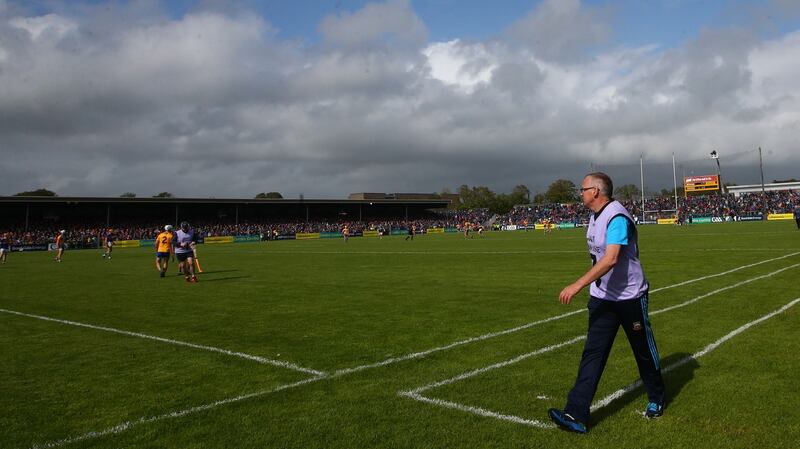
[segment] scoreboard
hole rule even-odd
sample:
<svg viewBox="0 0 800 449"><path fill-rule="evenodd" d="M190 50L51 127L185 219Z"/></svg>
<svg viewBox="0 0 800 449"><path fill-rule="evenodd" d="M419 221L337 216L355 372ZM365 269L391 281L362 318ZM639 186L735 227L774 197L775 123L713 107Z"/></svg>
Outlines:
<svg viewBox="0 0 800 449"><path fill-rule="evenodd" d="M712 191L716 191L720 190L719 175L706 175L704 176L700 176L684 177L684 188L686 193Z"/></svg>

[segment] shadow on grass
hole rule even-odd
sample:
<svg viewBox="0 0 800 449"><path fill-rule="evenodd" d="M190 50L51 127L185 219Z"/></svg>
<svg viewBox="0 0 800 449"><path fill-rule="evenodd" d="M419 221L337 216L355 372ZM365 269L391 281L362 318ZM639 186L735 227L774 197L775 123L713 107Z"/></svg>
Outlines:
<svg viewBox="0 0 800 449"><path fill-rule="evenodd" d="M683 387L689 383L694 377L694 373L701 365L687 353L675 353L661 360L662 369L677 363L683 363L682 365L671 370L663 375L666 391L666 410L673 400L678 397ZM592 426L595 426L607 418L615 414L627 406L634 402L641 402L641 409L643 411L647 402L644 386L640 386L634 390L624 395L619 399L592 414L591 418Z"/></svg>
<svg viewBox="0 0 800 449"><path fill-rule="evenodd" d="M200 282L204 283L213 282L215 282L233 280L249 278L252 276L231 276L229 277L216 278L208 279L204 279L202 277Z"/></svg>
<svg viewBox="0 0 800 449"><path fill-rule="evenodd" d="M216 274L223 273L238 272L241 270L235 269L230 269L228 270L207 270L202 272L201 274Z"/></svg>

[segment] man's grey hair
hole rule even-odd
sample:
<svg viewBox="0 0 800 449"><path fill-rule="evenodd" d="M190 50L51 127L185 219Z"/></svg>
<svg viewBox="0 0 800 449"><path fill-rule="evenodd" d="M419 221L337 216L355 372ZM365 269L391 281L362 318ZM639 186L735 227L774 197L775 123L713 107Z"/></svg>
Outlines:
<svg viewBox="0 0 800 449"><path fill-rule="evenodd" d="M613 183L610 177L606 174L602 172L594 172L586 175L588 177L592 179L603 194L608 198L612 198L613 192Z"/></svg>

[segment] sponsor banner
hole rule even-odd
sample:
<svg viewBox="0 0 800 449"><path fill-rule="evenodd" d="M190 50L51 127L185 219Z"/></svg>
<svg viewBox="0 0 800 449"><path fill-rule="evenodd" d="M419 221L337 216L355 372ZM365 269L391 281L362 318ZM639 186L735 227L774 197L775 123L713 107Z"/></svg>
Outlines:
<svg viewBox="0 0 800 449"><path fill-rule="evenodd" d="M445 233L445 229L443 228L430 228L425 232L428 234L441 234Z"/></svg>
<svg viewBox="0 0 800 449"><path fill-rule="evenodd" d="M140 240L119 240L114 243L114 247L117 248L137 248L141 246Z"/></svg>
<svg viewBox="0 0 800 449"><path fill-rule="evenodd" d="M692 217L689 221L693 224L697 223L699 224L708 223L712 223L712 217L710 216L703 216L699 217Z"/></svg>
<svg viewBox="0 0 800 449"><path fill-rule="evenodd" d="M668 225L672 224L673 225L677 223L677 219L675 218L666 218L664 219L659 219L657 220L657 224L662 225Z"/></svg>
<svg viewBox="0 0 800 449"><path fill-rule="evenodd" d="M320 239L320 233L296 233L295 235L295 239L298 240Z"/></svg>
<svg viewBox="0 0 800 449"><path fill-rule="evenodd" d="M140 242L140 245L142 247L151 247L155 245L155 239L142 239L138 241Z"/></svg>
<svg viewBox="0 0 800 449"><path fill-rule="evenodd" d="M456 233L460 231L456 228L445 228L445 233Z"/></svg>
<svg viewBox="0 0 800 449"><path fill-rule="evenodd" d="M364 238L365 237L378 237L379 235L379 231L375 230L366 230L362 232Z"/></svg>
<svg viewBox="0 0 800 449"><path fill-rule="evenodd" d="M563 229L576 228L576 224L574 223L561 223L557 224L557 226L558 228Z"/></svg>
<svg viewBox="0 0 800 449"><path fill-rule="evenodd" d="M720 223L724 222L724 219L721 217L715 217L717 216L711 218L711 219L713 223Z"/></svg>
<svg viewBox="0 0 800 449"><path fill-rule="evenodd" d="M233 236L214 236L212 237L205 237L205 240L204 238L206 244L218 244L233 243L235 240Z"/></svg>
<svg viewBox="0 0 800 449"><path fill-rule="evenodd" d="M46 251L50 250L49 245L47 244L25 244L21 245L11 245L11 251L23 252L34 251ZM50 244L53 245L55 244Z"/></svg>
<svg viewBox="0 0 800 449"><path fill-rule="evenodd" d="M758 215L756 216L745 216L739 217L739 221L761 221L763 220L763 216Z"/></svg>
<svg viewBox="0 0 800 449"><path fill-rule="evenodd" d="M535 224L533 227L533 229L538 230L543 230L545 229L545 225L543 224Z"/></svg>
<svg viewBox="0 0 800 449"><path fill-rule="evenodd" d="M337 238L341 238L344 236L339 232L323 232L319 233L319 238L324 239Z"/></svg>
<svg viewBox="0 0 800 449"><path fill-rule="evenodd" d="M285 235L279 235L274 238L276 240L294 240L296 239L296 235L292 234L289 234Z"/></svg>
<svg viewBox="0 0 800 449"><path fill-rule="evenodd" d="M258 235L238 235L234 237L234 243L252 242L256 242L261 241L261 237Z"/></svg>
<svg viewBox="0 0 800 449"><path fill-rule="evenodd" d="M646 225L657 224L657 222L656 221L648 220L644 220L637 223L640 225ZM585 224L580 224L579 227L583 227L588 226Z"/></svg>
<svg viewBox="0 0 800 449"><path fill-rule="evenodd" d="M780 214L768 214L767 219L767 220L771 221L776 220L794 220L793 213L782 213Z"/></svg>
<svg viewBox="0 0 800 449"><path fill-rule="evenodd" d="M404 229L392 229L390 233L390 235L408 235L408 230Z"/></svg>
<svg viewBox="0 0 800 449"><path fill-rule="evenodd" d="M513 231L518 229L518 226L516 225L505 225L501 228L505 231Z"/></svg>

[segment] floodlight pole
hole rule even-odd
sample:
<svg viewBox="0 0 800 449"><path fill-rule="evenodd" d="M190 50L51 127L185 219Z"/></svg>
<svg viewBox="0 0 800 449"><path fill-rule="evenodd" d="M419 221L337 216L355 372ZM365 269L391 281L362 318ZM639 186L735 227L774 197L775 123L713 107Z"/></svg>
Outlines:
<svg viewBox="0 0 800 449"><path fill-rule="evenodd" d="M761 177L762 197L764 212L765 215L768 211L767 201L766 199L764 181L763 164L762 155L762 151L761 147L758 148L759 154L760 173Z"/></svg>
<svg viewBox="0 0 800 449"><path fill-rule="evenodd" d="M641 186L641 190L642 212L642 222L646 221L645 220L645 205L644 192L643 169L643 153L641 153L640 156L640 168Z"/></svg>
<svg viewBox="0 0 800 449"><path fill-rule="evenodd" d="M672 156L673 180L674 192L675 212L677 216L678 213L678 208L677 187L676 175L675 156L673 151Z"/></svg>
<svg viewBox="0 0 800 449"><path fill-rule="evenodd" d="M719 156L715 150L710 153L712 160L713 158L716 162L718 170L719 194L722 195L724 192L724 185L721 178L721 169L719 160Z"/></svg>

